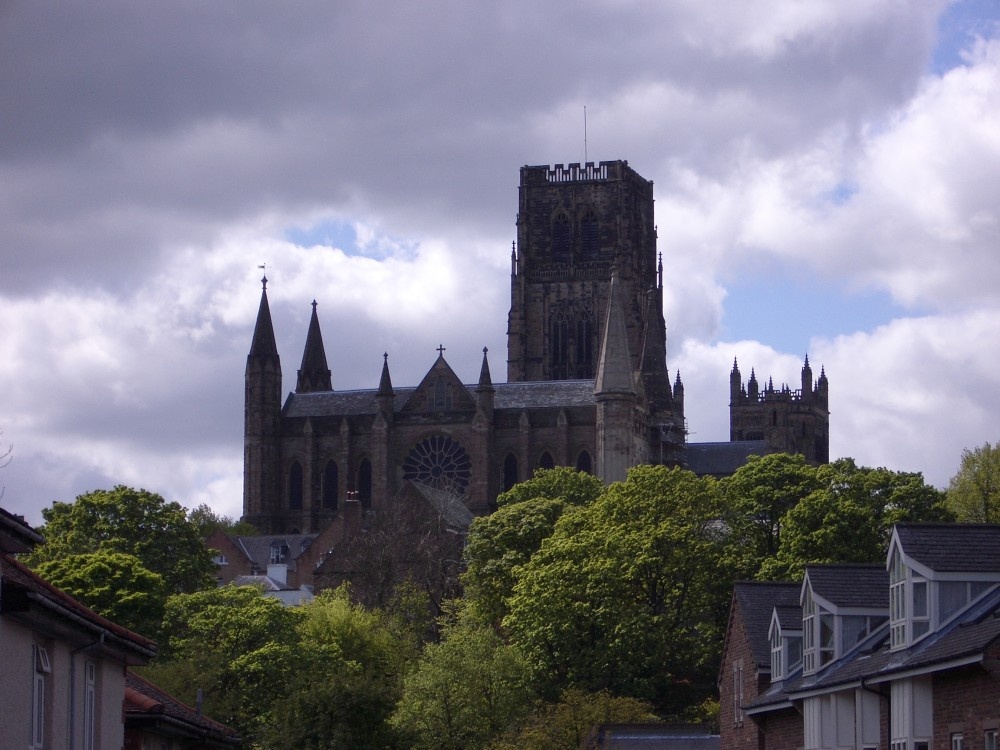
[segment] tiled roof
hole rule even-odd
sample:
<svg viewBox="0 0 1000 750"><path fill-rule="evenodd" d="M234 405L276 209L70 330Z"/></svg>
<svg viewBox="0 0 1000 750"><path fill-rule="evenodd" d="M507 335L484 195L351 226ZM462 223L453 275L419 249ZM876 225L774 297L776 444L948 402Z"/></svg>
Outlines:
<svg viewBox="0 0 1000 750"><path fill-rule="evenodd" d="M699 476L719 476L730 475L745 464L751 455L764 455L766 451L766 441L733 441L725 442L687 443L684 453L685 467Z"/></svg>
<svg viewBox="0 0 1000 750"><path fill-rule="evenodd" d="M78 626L82 624L97 632L105 632L113 638L117 645L138 656L138 662L144 662L156 654L156 643L101 616L58 588L54 586L8 555L4 554L0 556L0 579L5 589L9 586L35 600L51 606L57 615L72 621ZM15 605L8 602L5 598L0 609L3 614L18 617L22 616Z"/></svg>
<svg viewBox="0 0 1000 750"><path fill-rule="evenodd" d="M813 592L839 608L880 609L888 610L889 602L888 585L888 574L883 565L853 564L832 564L828 565L808 565L806 570Z"/></svg>
<svg viewBox="0 0 1000 750"><path fill-rule="evenodd" d="M756 663L760 666L770 667L770 646L768 634L772 613L775 607L798 607L798 603L801 586L795 583L738 582L734 586L734 599L738 602L746 633L750 642L751 652Z"/></svg>
<svg viewBox="0 0 1000 750"><path fill-rule="evenodd" d="M126 675L126 686L124 708L126 726L141 729L145 719L155 721L162 717L170 719L170 726L175 732L179 729L186 729L191 736L204 737L212 740L212 746L239 746L240 738L236 731L201 714L195 709L183 703L143 678L130 671Z"/></svg>
<svg viewBox="0 0 1000 750"><path fill-rule="evenodd" d="M895 525L895 532L906 555L937 572L1000 573L1000 525L960 524L927 524L903 523Z"/></svg>
<svg viewBox="0 0 1000 750"><path fill-rule="evenodd" d="M801 606L797 604L793 606L775 606L779 624L783 631L802 631L802 613ZM795 595L798 596L798 588Z"/></svg>
<svg viewBox="0 0 1000 750"><path fill-rule="evenodd" d="M454 494L427 486L416 482L412 482L413 489L431 505L435 510L451 527L467 532L474 518L473 514L465 505L460 497Z"/></svg>

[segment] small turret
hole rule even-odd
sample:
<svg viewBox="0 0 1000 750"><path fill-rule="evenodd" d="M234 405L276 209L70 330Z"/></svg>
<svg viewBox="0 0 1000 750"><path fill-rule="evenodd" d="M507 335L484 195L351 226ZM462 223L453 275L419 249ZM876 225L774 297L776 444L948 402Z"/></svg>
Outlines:
<svg viewBox="0 0 1000 750"><path fill-rule="evenodd" d="M495 390L492 383L487 355L488 351L487 347L483 347L483 357L480 375L476 390L478 407L483 411L491 418L494 407L494 396Z"/></svg>
<svg viewBox="0 0 1000 750"><path fill-rule="evenodd" d="M755 369L752 367L750 378L748 382L747 391L748 400L755 402L759 400L759 385L755 375Z"/></svg>
<svg viewBox="0 0 1000 750"><path fill-rule="evenodd" d="M683 419L684 409L684 388L679 371L678 369L673 388L674 410L678 417Z"/></svg>
<svg viewBox="0 0 1000 750"><path fill-rule="evenodd" d="M331 372L328 367L317 312L317 303L313 299L312 306L312 312L301 364L298 374L296 389L296 393L306 393L332 390Z"/></svg>
<svg viewBox="0 0 1000 750"><path fill-rule="evenodd" d="M383 354L383 366L378 389L376 393L377 408L387 423L391 423L394 412L394 392L392 386L390 374L387 362L388 356L387 352Z"/></svg>
<svg viewBox="0 0 1000 750"><path fill-rule="evenodd" d="M801 396L804 401L811 400L813 393L812 371L809 364L808 355L806 355L801 372Z"/></svg>
<svg viewBox="0 0 1000 750"><path fill-rule="evenodd" d="M741 396L741 390L742 384L740 371L738 367L737 359L734 357L733 367L730 374L730 383L731 405L739 401Z"/></svg>

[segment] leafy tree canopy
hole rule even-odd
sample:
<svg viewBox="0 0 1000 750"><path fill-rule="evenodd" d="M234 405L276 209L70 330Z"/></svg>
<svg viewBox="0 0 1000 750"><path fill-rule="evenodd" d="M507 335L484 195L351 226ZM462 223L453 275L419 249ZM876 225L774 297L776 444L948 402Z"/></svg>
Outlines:
<svg viewBox="0 0 1000 750"><path fill-rule="evenodd" d="M517 647L504 644L492 629L478 625L465 617L446 629L443 642L428 645L416 666L404 679L402 695L392 719L393 726L410 738L409 746L421 750L476 750L484 747L493 738L512 727L529 710L533 694L529 686L529 669Z"/></svg>
<svg viewBox="0 0 1000 750"><path fill-rule="evenodd" d="M951 480L947 493L947 503L960 521L976 523L1000 523L1000 444L994 445L987 442L972 450L967 449L963 451L959 470Z"/></svg>
<svg viewBox="0 0 1000 750"><path fill-rule="evenodd" d="M176 502L167 502L158 494L119 485L112 490L98 490L78 496L73 503L56 502L41 512L45 521L40 531L46 540L25 561L32 567L69 556L103 551L125 553L138 558L146 569L162 577L168 594L196 591L214 585L214 564L195 527L188 519L185 509Z"/></svg>
<svg viewBox="0 0 1000 750"><path fill-rule="evenodd" d="M597 693L587 693L571 687L563 693L557 703L540 703L518 730L508 733L488 746L489 750L577 750L595 725L603 723L641 723L658 721L650 704L633 698L617 697L605 691Z"/></svg>
<svg viewBox="0 0 1000 750"><path fill-rule="evenodd" d="M217 514L211 507L206 504L202 503L188 513L188 520L197 528L199 537L204 540L216 530L222 530L225 534L237 536L256 536L259 532L252 524L226 516Z"/></svg>
<svg viewBox="0 0 1000 750"><path fill-rule="evenodd" d="M284 695L302 661L297 627L303 616L302 609L286 607L276 599L265 597L259 588L227 586L186 594L174 595L167 600L163 621L165 637L157 664L147 670L152 680L183 701L193 704L195 689L203 689L205 714L239 730L251 747L272 720L277 697Z"/></svg>
<svg viewBox="0 0 1000 750"><path fill-rule="evenodd" d="M401 636L395 618L378 610L368 610L351 603L346 586L334 591L327 591L303 607L303 617L298 627L302 660L293 680L277 703L271 723L266 732L266 745L275 750L322 750L341 747L374 750L399 745L398 733L389 726L388 720L400 695L402 676L406 666L418 656L412 640Z"/></svg>
<svg viewBox="0 0 1000 750"><path fill-rule="evenodd" d="M124 553L101 550L94 552L67 556L39 564L36 570L42 577L108 619L152 639L158 639L166 596L164 580L161 576L146 569L137 557Z"/></svg>
<svg viewBox="0 0 1000 750"><path fill-rule="evenodd" d="M852 459L842 459L816 469L821 486L787 512L783 525L784 529L777 555L763 563L758 577L768 580L793 580L801 576L806 565L816 563L853 562L883 562L893 524L906 521L949 521L954 519L946 506L944 493L925 483L921 474L893 471L883 468L858 467Z"/></svg>
<svg viewBox="0 0 1000 750"><path fill-rule="evenodd" d="M560 691L570 686L651 700L661 709L679 709L711 691L721 618L732 576L724 567L726 536L720 528L721 498L714 480L696 477L692 472L658 466L640 466L629 470L627 482L613 484L593 503L565 513L539 551L519 570L504 623L548 690Z"/></svg>
<svg viewBox="0 0 1000 750"><path fill-rule="evenodd" d="M552 469L538 469L532 478L518 484L497 497L497 506L501 507L511 505L535 498L561 499L567 506L578 506L590 503L605 490L603 482L596 476L567 467L557 467Z"/></svg>

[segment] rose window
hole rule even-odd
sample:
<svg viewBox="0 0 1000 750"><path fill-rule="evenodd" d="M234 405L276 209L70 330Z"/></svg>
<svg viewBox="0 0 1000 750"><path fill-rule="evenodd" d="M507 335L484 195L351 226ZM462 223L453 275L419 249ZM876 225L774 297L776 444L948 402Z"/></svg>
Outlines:
<svg viewBox="0 0 1000 750"><path fill-rule="evenodd" d="M411 481L437 489L464 496L469 484L471 475L471 462L462 446L447 436L440 435L429 437L414 446L403 464L403 480Z"/></svg>

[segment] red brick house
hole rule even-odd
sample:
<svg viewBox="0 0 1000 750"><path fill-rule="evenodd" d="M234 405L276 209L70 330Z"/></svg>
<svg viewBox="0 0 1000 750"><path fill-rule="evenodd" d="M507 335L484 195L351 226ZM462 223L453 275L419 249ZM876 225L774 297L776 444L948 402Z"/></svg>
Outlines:
<svg viewBox="0 0 1000 750"><path fill-rule="evenodd" d="M1000 526L963 524L898 524L894 529L884 566L809 566L800 589L802 658L800 666L788 665L780 680L772 666L769 687L739 702L744 715L760 732L760 748L820 750L831 748L914 750L996 750L1000 714ZM768 604L754 589L744 587L740 593L757 601L745 607L735 593L729 631L749 631L749 637L760 639L759 629L745 627L746 612ZM721 727L723 748L747 746L745 727L732 720L732 712ZM739 649L729 647L728 635L722 674L739 666ZM801 733L794 737L774 718L797 715ZM782 619L775 608L769 634L774 640Z"/></svg>

